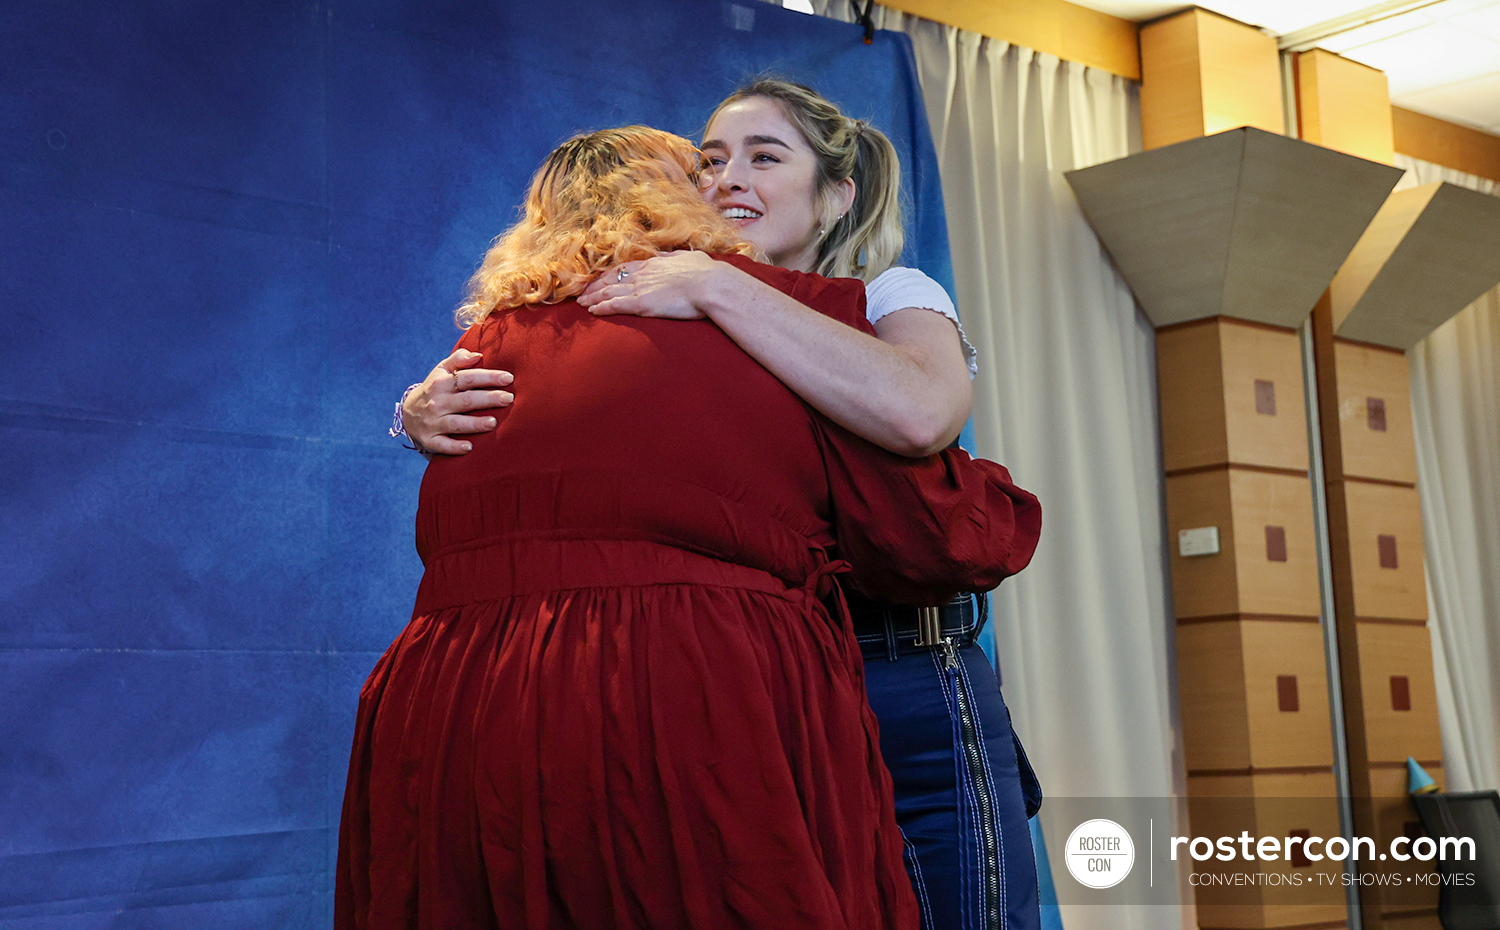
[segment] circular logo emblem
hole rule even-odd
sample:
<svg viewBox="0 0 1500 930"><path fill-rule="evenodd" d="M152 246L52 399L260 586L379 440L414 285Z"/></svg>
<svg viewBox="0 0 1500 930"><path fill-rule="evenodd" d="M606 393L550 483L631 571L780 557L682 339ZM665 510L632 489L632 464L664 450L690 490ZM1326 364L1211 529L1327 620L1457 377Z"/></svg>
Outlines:
<svg viewBox="0 0 1500 930"><path fill-rule="evenodd" d="M1118 823L1105 819L1094 819L1082 823L1070 834L1065 847L1065 861L1070 874L1083 885L1097 889L1104 889L1116 885L1127 877L1133 865L1135 853L1132 838Z"/></svg>

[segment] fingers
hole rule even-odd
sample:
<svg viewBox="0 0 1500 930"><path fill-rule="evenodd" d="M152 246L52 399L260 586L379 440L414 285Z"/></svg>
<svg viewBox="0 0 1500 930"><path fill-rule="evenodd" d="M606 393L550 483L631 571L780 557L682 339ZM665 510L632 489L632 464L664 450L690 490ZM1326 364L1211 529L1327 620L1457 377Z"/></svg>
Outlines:
<svg viewBox="0 0 1500 930"><path fill-rule="evenodd" d="M624 293L632 293L634 289L629 277L641 271L656 259L647 259L640 261L633 261L607 267L589 284L578 298L579 303L585 307L608 296Z"/></svg>
<svg viewBox="0 0 1500 930"><path fill-rule="evenodd" d="M647 318L679 320L703 319L705 315L690 303L673 300L657 295L621 294L602 298L587 308L590 313L598 317L617 315L630 315Z"/></svg>
<svg viewBox="0 0 1500 930"><path fill-rule="evenodd" d="M585 308L590 308L602 302L631 293L632 289L627 285L622 285L611 283L601 285L602 278L597 280L577 298L578 303Z"/></svg>
<svg viewBox="0 0 1500 930"><path fill-rule="evenodd" d="M579 297L580 303L584 303L589 297L606 288L617 283L618 269L613 267L607 268L591 281Z"/></svg>
<svg viewBox="0 0 1500 930"><path fill-rule="evenodd" d="M477 388L483 389L507 386L513 382L513 376L509 371L473 367L482 361L484 355L465 349L459 349L438 364L426 381L435 388L446 388L449 393L470 390Z"/></svg>
<svg viewBox="0 0 1500 930"><path fill-rule="evenodd" d="M466 411L480 410L508 406L515 400L512 392L500 390L464 390L450 395L444 405L444 415Z"/></svg>
<svg viewBox="0 0 1500 930"><path fill-rule="evenodd" d="M422 444L422 449L427 452L444 455L456 456L465 454L472 450L472 444L465 440L451 438L445 435L440 434L432 437Z"/></svg>
<svg viewBox="0 0 1500 930"><path fill-rule="evenodd" d="M497 425L497 418L490 416L449 415L440 420L441 427L444 435L459 436L488 432L495 429Z"/></svg>
<svg viewBox="0 0 1500 930"><path fill-rule="evenodd" d="M510 372L497 369L479 369L475 368L455 372L446 379L451 393L465 393L473 391L507 387L513 383L514 377Z"/></svg>
<svg viewBox="0 0 1500 930"><path fill-rule="evenodd" d="M436 366L449 373L476 365L482 358L482 354L461 348L456 350Z"/></svg>
<svg viewBox="0 0 1500 930"><path fill-rule="evenodd" d="M601 298L593 303L585 305L591 314L602 317L620 314L632 314L630 297L621 296L608 298Z"/></svg>
<svg viewBox="0 0 1500 930"><path fill-rule="evenodd" d="M498 419L494 416L451 414L438 415L430 410L420 427L414 425L408 428L408 435L426 451L446 455L459 455L467 453L473 447L463 436L488 432L497 428ZM508 392L489 392L469 391L456 396L460 398L483 398L474 402L470 409L505 407L511 404L515 398Z"/></svg>

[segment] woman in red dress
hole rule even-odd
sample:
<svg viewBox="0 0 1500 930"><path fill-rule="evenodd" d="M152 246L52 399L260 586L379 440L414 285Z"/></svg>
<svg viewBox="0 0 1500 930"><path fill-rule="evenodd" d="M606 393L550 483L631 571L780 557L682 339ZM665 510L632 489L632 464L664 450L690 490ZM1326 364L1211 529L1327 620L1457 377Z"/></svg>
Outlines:
<svg viewBox="0 0 1500 930"><path fill-rule="evenodd" d="M856 588L909 603L939 603L961 589L988 589L1029 561L1041 520L1036 503L1000 466L953 452L915 461L881 451L815 413L711 323L593 316L572 300L601 268L685 247L713 253L830 316L865 330L862 285L760 265L690 182L698 154L686 140L640 126L582 136L555 150L534 180L523 219L491 249L460 312L471 325L460 343L529 385L467 456L435 460L424 476L416 525L425 571L411 622L375 668L362 691L340 838L335 925L340 928L916 928L917 918L873 718L864 700L861 657L830 579L853 564Z"/></svg>

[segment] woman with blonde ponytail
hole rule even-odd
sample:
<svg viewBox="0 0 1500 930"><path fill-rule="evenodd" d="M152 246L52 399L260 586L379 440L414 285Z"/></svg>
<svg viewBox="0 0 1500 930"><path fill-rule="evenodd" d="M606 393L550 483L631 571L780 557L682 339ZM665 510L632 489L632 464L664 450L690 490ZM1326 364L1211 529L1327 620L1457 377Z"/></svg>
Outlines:
<svg viewBox="0 0 1500 930"><path fill-rule="evenodd" d="M578 299L593 314L710 320L807 403L853 432L897 454L923 457L953 442L970 414L975 355L961 331L952 301L939 284L917 270L895 266L903 247L900 170L896 151L883 133L804 86L780 80L758 80L726 97L707 122L698 179L701 195L775 266L865 281L872 336L833 320L732 266L691 250L626 262L601 274ZM937 636L924 635L913 607L866 601L852 590L854 623L864 651L866 689L880 724L881 748L893 779L897 813L926 930L1029 929L1039 926L1036 874L1027 819L1040 803L1040 788L1013 733L994 670L974 640L983 622L983 596L943 607ZM414 444L432 453L462 455L472 435L491 428L495 420L468 412L510 403L510 373L477 367L478 358L457 351L410 391L399 409Z"/></svg>

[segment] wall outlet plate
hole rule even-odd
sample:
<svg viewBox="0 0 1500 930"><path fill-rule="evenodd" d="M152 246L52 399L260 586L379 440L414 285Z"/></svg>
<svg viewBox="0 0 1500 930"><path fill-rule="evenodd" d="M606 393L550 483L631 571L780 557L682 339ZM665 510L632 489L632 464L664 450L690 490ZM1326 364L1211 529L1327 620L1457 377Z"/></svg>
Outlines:
<svg viewBox="0 0 1500 930"><path fill-rule="evenodd" d="M1220 552L1220 547L1217 526L1204 527L1180 530L1178 535L1179 549L1180 556L1190 557L1216 554Z"/></svg>

